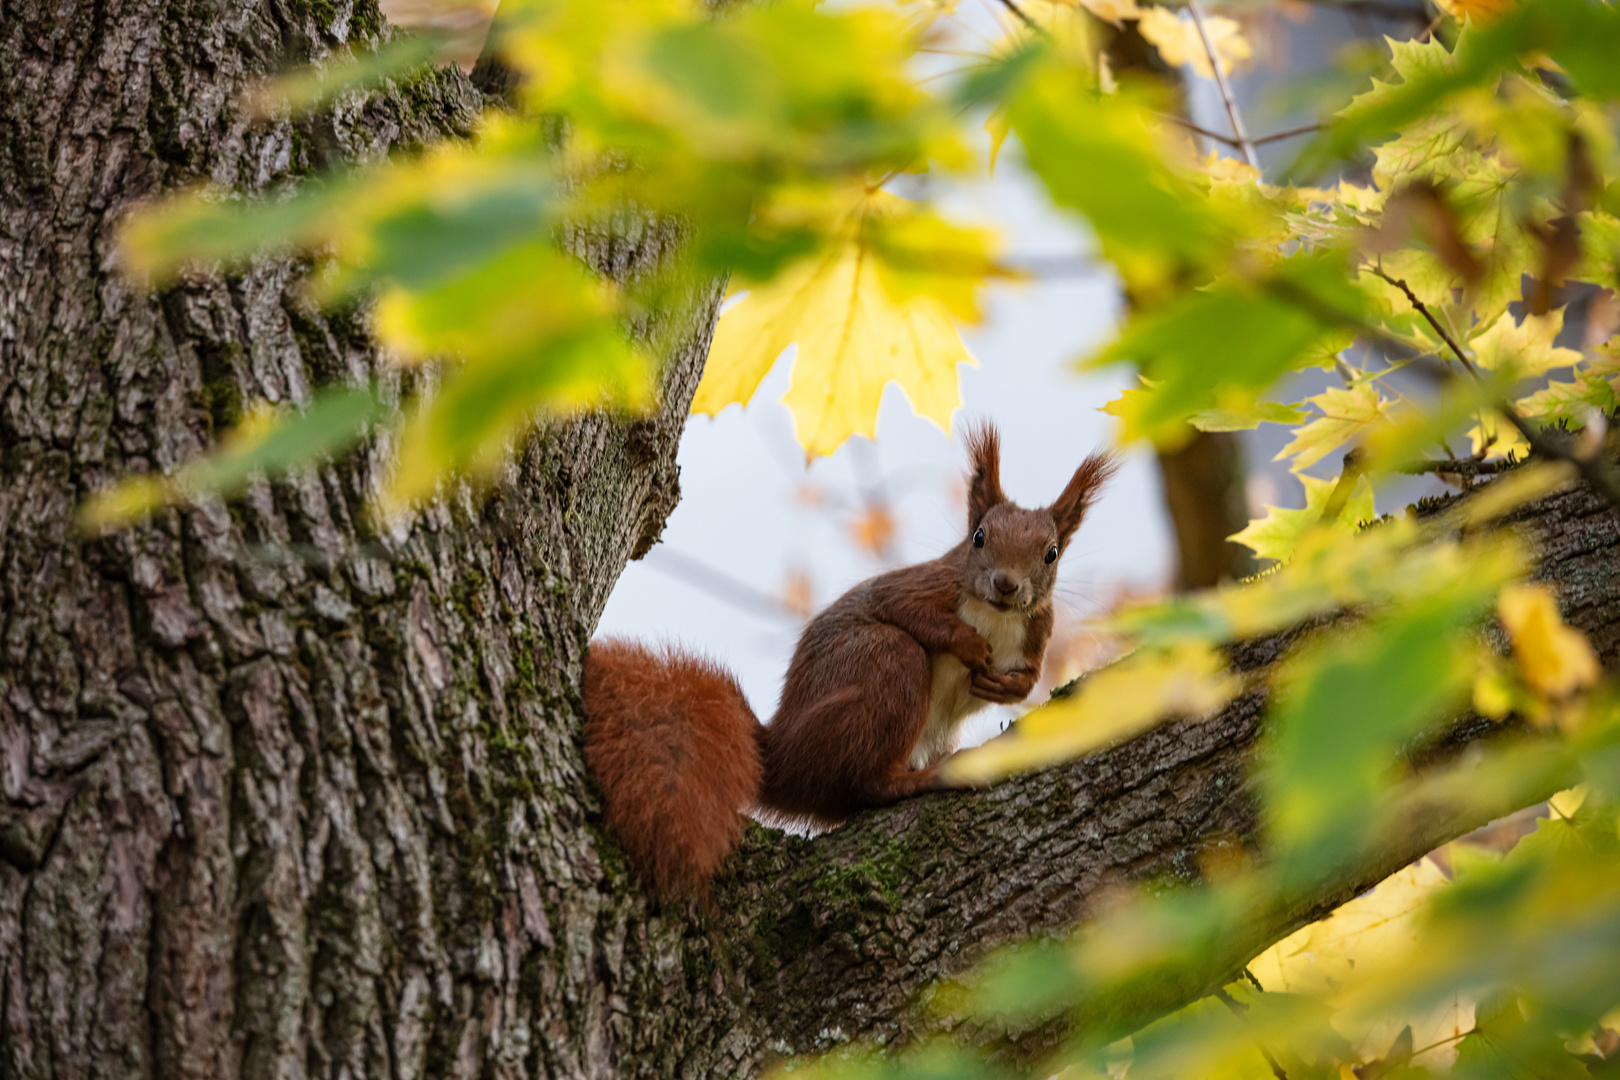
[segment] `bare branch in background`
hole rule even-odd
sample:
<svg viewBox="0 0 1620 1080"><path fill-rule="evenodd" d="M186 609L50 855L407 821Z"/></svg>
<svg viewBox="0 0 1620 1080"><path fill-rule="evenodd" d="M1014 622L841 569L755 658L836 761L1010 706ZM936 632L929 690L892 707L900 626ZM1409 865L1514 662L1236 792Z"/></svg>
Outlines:
<svg viewBox="0 0 1620 1080"><path fill-rule="evenodd" d="M1257 171L1260 167L1253 143L1249 140L1219 56L1207 29L1200 3L1189 3L1188 8L1207 54L1215 81L1225 106L1237 145L1243 152L1246 162Z"/></svg>
<svg viewBox="0 0 1620 1080"><path fill-rule="evenodd" d="M1251 145L1256 147L1280 141L1321 131L1325 125L1319 124L1311 124L1278 132L1251 140Z"/></svg>
<svg viewBox="0 0 1620 1080"><path fill-rule="evenodd" d="M726 603L752 614L797 625L803 621L801 616L777 598L724 572L666 546L660 545L653 548L644 560L647 566Z"/></svg>

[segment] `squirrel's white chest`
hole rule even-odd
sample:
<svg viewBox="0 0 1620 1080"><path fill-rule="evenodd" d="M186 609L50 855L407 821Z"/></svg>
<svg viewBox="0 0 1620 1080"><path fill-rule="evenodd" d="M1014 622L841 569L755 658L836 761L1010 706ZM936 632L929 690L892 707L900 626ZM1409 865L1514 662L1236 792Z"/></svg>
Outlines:
<svg viewBox="0 0 1620 1080"><path fill-rule="evenodd" d="M954 751L959 730L964 719L989 704L971 695L971 678L965 665L948 653L933 657L929 713L922 733L913 750L910 761L911 768L924 768ZM1000 671L1009 671L1022 667L1028 622L1026 615L1018 611L1001 612L980 600L969 598L959 606L959 616L984 637L992 649L993 665Z"/></svg>

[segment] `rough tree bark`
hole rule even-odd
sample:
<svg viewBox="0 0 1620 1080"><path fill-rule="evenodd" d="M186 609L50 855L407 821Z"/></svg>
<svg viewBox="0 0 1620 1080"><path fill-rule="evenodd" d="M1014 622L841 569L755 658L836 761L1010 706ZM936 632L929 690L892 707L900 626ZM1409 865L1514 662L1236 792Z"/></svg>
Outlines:
<svg viewBox="0 0 1620 1080"><path fill-rule="evenodd" d="M369 157L467 128L479 103L463 79L448 72L340 109L322 122L250 124L234 102L255 74L384 32L373 5L342 0L159 3L155 0L0 0L0 889L0 1076L351 1077L702 1075L752 1072L775 1054L809 1052L857 1036L907 1037L926 1022L918 994L1001 942L1071 926L1111 883L1192 870L1199 845L1215 834L1254 840L1257 817L1246 783L1262 703L1248 698L1205 725L1173 724L1102 755L981 793L924 798L812 841L754 830L709 907L649 905L625 872L581 767L576 686L583 647L623 562L653 541L676 494L674 450L705 347L712 303L665 366L662 410L637 422L590 416L542 432L492 497L453 496L409 527L378 536L362 514L384 449L96 541L81 540L69 525L78 500L120 474L173 467L200 449L252 399L303 400L316 382L386 376L357 313L320 314L300 297L298 263L266 259L232 278L201 276L153 297L116 277L113 228L134 200L204 178L260 193L338 159ZM1548 575L1566 584L1576 618L1612 663L1617 649L1614 515L1577 491L1539 508ZM1294 911L1256 914L1255 947L1470 822L1417 826L1408 844ZM668 237L651 229L640 235L579 237L578 249L619 277L657 259ZM1252 645L1244 663L1265 664L1281 644Z"/></svg>

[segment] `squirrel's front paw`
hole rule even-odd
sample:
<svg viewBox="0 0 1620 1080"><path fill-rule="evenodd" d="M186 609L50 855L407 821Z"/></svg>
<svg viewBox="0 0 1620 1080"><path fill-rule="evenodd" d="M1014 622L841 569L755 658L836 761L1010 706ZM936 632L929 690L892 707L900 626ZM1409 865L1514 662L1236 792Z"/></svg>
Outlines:
<svg viewBox="0 0 1620 1080"><path fill-rule="evenodd" d="M980 699L1000 704L1013 704L1024 700L1033 688L1037 675L1033 669L1022 669L1004 673L993 670L975 671L971 684L971 692Z"/></svg>

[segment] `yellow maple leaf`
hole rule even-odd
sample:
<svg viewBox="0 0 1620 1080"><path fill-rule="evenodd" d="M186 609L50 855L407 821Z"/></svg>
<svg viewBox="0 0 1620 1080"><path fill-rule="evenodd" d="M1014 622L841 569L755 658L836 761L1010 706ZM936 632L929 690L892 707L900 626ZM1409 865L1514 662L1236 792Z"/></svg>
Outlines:
<svg viewBox="0 0 1620 1080"><path fill-rule="evenodd" d="M1342 1002L1344 989L1360 973L1405 960L1420 946L1420 911L1430 898L1451 885L1448 877L1431 861L1426 858L1399 871L1369 891L1339 907L1327 917L1296 932L1252 960L1246 968L1268 992L1314 994L1335 1007ZM1454 1053L1454 1040L1473 1025L1473 1001L1455 997L1420 1015L1368 1018L1337 1012L1332 1021L1367 1061L1382 1055L1405 1024L1411 1023L1413 1045L1434 1048L1418 1060L1423 1065L1444 1065Z"/></svg>
<svg viewBox="0 0 1620 1080"><path fill-rule="evenodd" d="M1150 7L1142 10L1137 24L1142 36L1155 46L1166 63L1175 68L1190 63L1199 76L1213 80L1214 74L1203 39L1194 23L1180 18L1176 12L1162 7ZM1204 24L1224 75L1230 73L1235 63L1247 60L1252 54L1251 47L1241 33L1239 24L1233 19L1217 16L1205 16Z"/></svg>
<svg viewBox="0 0 1620 1080"><path fill-rule="evenodd" d="M747 403L779 356L791 344L798 345L790 388L782 400L794 414L799 439L809 457L829 454L854 434L873 435L884 386L896 382L917 414L948 429L952 413L961 404L957 364L977 364L962 342L952 317L976 319L975 288L998 269L988 254L989 236L982 231L956 228L916 212L908 202L880 191L864 195L827 252L792 265L768 283L754 287L720 317L692 411L713 416L732 403Z"/></svg>
<svg viewBox="0 0 1620 1080"><path fill-rule="evenodd" d="M1265 518L1255 520L1228 539L1249 547L1260 557L1287 561L1305 536L1319 526L1350 535L1356 532L1361 521L1376 518L1374 493L1365 475L1358 477L1345 506L1333 522L1323 522L1323 514L1339 481L1321 479L1303 474L1296 474L1305 490L1306 507L1296 510L1268 506Z"/></svg>
<svg viewBox="0 0 1620 1080"><path fill-rule="evenodd" d="M1512 644L1513 651L1527 682L1533 689L1550 698L1560 698L1596 682L1602 673L1596 654L1583 633L1563 623L1552 589L1544 585L1517 584L1504 587L1498 599L1498 617Z"/></svg>
<svg viewBox="0 0 1620 1080"><path fill-rule="evenodd" d="M1117 26L1122 20L1139 19L1143 13L1134 0L1077 0L1080 4L1096 17Z"/></svg>
<svg viewBox="0 0 1620 1080"><path fill-rule="evenodd" d="M1372 383L1362 383L1349 388L1331 388L1307 400L1321 415L1293 431L1294 439L1280 451L1273 460L1282 460L1291 456L1295 459L1290 467L1295 472L1309 467L1338 448L1360 437L1368 428L1386 419L1393 402L1381 397Z"/></svg>
<svg viewBox="0 0 1620 1080"><path fill-rule="evenodd" d="M1476 416L1476 424L1468 433L1474 457L1504 457L1510 454L1521 460L1528 455L1530 448L1528 442L1518 430L1493 412L1482 412Z"/></svg>
<svg viewBox="0 0 1620 1080"><path fill-rule="evenodd" d="M1577 364L1583 359L1581 353L1574 349L1555 346L1554 341L1563 328L1564 309L1558 309L1541 316L1527 315L1522 323L1517 323L1511 313L1505 312L1469 341L1477 366L1489 370L1498 370L1509 363L1520 376L1529 377L1542 375L1552 370Z"/></svg>

